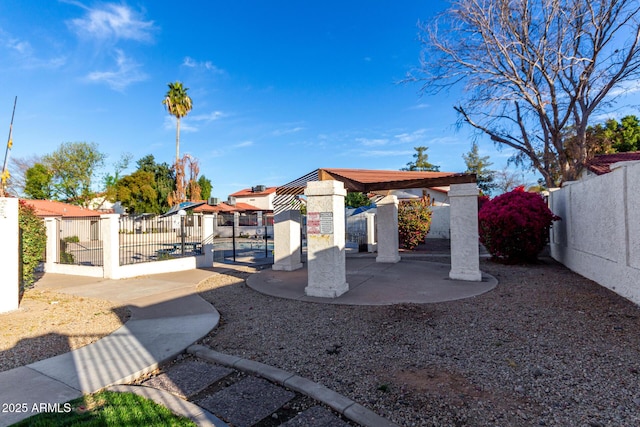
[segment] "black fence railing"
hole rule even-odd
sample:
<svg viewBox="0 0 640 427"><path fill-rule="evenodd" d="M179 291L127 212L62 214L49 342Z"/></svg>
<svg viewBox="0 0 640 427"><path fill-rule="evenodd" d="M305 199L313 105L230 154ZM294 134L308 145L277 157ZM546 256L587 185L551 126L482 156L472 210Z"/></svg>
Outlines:
<svg viewBox="0 0 640 427"><path fill-rule="evenodd" d="M119 235L120 245L119 256L120 265L124 265L199 255L203 253L202 243L203 237L202 217L198 215L189 215L183 216L175 215L167 217L151 216L146 215L134 217L120 217Z"/></svg>
<svg viewBox="0 0 640 427"><path fill-rule="evenodd" d="M92 266L103 266L103 243L101 239L100 221L100 217L84 217L74 218L66 217L58 221L58 242L59 246L57 262L63 264L83 265Z"/></svg>

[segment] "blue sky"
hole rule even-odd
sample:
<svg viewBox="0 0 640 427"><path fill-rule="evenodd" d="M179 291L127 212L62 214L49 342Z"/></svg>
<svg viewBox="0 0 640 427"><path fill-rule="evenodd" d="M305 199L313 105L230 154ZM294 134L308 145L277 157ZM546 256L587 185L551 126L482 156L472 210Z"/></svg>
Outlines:
<svg viewBox="0 0 640 427"><path fill-rule="evenodd" d="M263 1L101 2L68 0L52 1L3 0L0 4L0 82L0 131L8 132L14 96L18 96L11 156L43 155L54 151L63 141L95 142L108 157L105 172L127 151L135 160L152 153L158 162L172 163L175 156L175 122L161 104L169 82L180 80L189 90L194 110L182 120L181 151L199 158L201 173L213 182L215 196L225 199L229 193L258 184L273 186L291 181L319 167L387 169L399 169L411 161L415 146L428 145L429 160L445 171L462 172L465 168L462 155L469 151L472 141L469 129L455 130L454 94L420 98L418 85L397 84L418 61L420 48L417 38L417 20L427 20L446 7L446 1ZM490 155L494 170L503 168L510 151L496 152L490 140L479 138L481 154Z"/></svg>

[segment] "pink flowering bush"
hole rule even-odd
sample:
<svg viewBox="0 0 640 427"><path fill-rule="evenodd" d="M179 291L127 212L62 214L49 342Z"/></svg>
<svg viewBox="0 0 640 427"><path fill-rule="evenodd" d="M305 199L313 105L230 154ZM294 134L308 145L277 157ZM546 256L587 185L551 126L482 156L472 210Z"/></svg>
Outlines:
<svg viewBox="0 0 640 427"><path fill-rule="evenodd" d="M507 263L530 262L536 260L537 256L546 244L552 222L561 219L550 211L540 194L525 192L521 186L514 190L496 197L484 204L479 212L479 228L480 242L484 245L495 260Z"/></svg>
<svg viewBox="0 0 640 427"><path fill-rule="evenodd" d="M431 218L432 213L429 205L430 201L428 199L419 199L404 201L400 202L398 208L398 225L400 246L404 249L412 250L421 243L424 242L430 228Z"/></svg>

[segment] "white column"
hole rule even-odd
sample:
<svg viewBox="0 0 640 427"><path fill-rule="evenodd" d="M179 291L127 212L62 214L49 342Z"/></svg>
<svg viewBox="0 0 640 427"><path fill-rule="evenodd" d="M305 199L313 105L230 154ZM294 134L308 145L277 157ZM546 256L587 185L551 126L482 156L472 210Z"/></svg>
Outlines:
<svg viewBox="0 0 640 427"><path fill-rule="evenodd" d="M313 181L308 183L305 192L307 199L307 227L308 285L305 289L306 295L311 296L334 298L350 290L346 278L345 251L345 228L344 199L346 195L346 191L342 182L329 180L327 181Z"/></svg>
<svg viewBox="0 0 640 427"><path fill-rule="evenodd" d="M302 268L300 249L301 251L301 240L300 231L301 215L299 210L285 210L275 215L274 220L274 263L272 267L273 270L290 271L296 270Z"/></svg>
<svg viewBox="0 0 640 427"><path fill-rule="evenodd" d="M377 247L378 255L375 262L384 263L396 263L400 261L399 250L398 219L398 198L394 195L387 195L377 203Z"/></svg>
<svg viewBox="0 0 640 427"><path fill-rule="evenodd" d="M103 249L103 278L120 279L119 248L120 248L119 239L119 219L120 215L116 214L105 214L100 216L101 220L101 229Z"/></svg>
<svg viewBox="0 0 640 427"><path fill-rule="evenodd" d="M54 265L58 260L59 241L58 236L58 219L49 217L44 220L46 232L47 239L46 240L46 252L45 271L54 271Z"/></svg>
<svg viewBox="0 0 640 427"><path fill-rule="evenodd" d="M481 281L482 277L479 267L478 203L478 191L476 183L454 184L450 186L449 196L450 204L451 261L451 269L449 275L450 279L472 281Z"/></svg>
<svg viewBox="0 0 640 427"><path fill-rule="evenodd" d="M372 213L366 213L366 236L367 252L371 253L376 251L376 215Z"/></svg>
<svg viewBox="0 0 640 427"><path fill-rule="evenodd" d="M214 260L213 258L214 254L213 250L214 248L213 240L214 242L214 233L215 231L214 226L216 219L216 215L209 215L205 214L202 218L203 222L203 248L202 248L205 258L204 263L204 267L212 267Z"/></svg>
<svg viewBox="0 0 640 427"><path fill-rule="evenodd" d="M0 198L0 236L2 236L2 245L0 245L0 258L2 261L2 280L0 280L0 313L6 312L18 309L19 305L19 290L21 278L19 276L19 241L18 202L17 198L3 198Z"/></svg>

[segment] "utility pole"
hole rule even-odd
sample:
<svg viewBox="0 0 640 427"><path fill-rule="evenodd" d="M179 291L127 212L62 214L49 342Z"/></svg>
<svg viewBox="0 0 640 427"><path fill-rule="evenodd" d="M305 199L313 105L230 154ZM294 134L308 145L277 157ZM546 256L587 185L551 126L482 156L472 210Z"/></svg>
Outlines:
<svg viewBox="0 0 640 427"><path fill-rule="evenodd" d="M8 169L8 161L10 149L11 149L13 144L12 139L12 129L14 118L17 101L17 95L14 100L14 104L12 114L10 125L8 140L6 148L3 166L2 172L0 176L1 181L0 188L0 197L6 197L6 184L8 179L10 175Z"/></svg>

